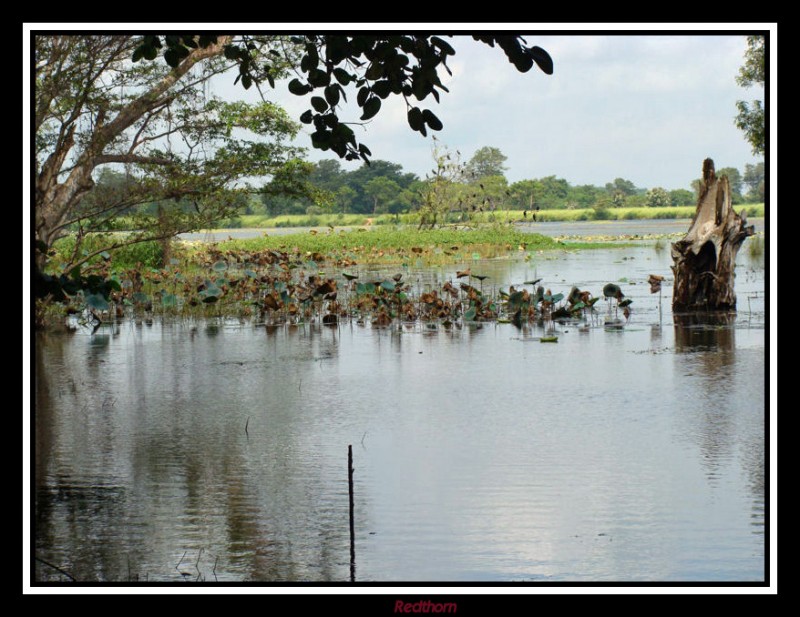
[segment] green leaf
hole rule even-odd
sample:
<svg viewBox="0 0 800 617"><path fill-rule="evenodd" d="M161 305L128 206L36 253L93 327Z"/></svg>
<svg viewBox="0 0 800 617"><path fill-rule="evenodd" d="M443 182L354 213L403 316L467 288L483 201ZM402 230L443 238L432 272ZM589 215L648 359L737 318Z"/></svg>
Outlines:
<svg viewBox="0 0 800 617"><path fill-rule="evenodd" d="M474 321L476 316L476 309L474 305L471 305L469 309L464 313L463 317L465 321Z"/></svg>
<svg viewBox="0 0 800 617"><path fill-rule="evenodd" d="M362 115L360 119L364 121L368 120L374 117L380 111L381 105L381 99L377 97L373 96L367 99L363 107L363 111Z"/></svg>
<svg viewBox="0 0 800 617"><path fill-rule="evenodd" d="M290 93L300 96L305 95L312 91L313 87L300 81L299 79L295 78L289 82L287 87Z"/></svg>
<svg viewBox="0 0 800 617"><path fill-rule="evenodd" d="M516 291L508 296L508 302L513 305L516 305L522 302L522 297L523 299L524 292L520 291Z"/></svg>
<svg viewBox="0 0 800 617"><path fill-rule="evenodd" d="M162 305L165 307L176 307L176 295L169 293L162 295Z"/></svg>
<svg viewBox="0 0 800 617"><path fill-rule="evenodd" d="M177 67L180 61L180 57L175 49L168 49L164 54L164 58L166 62L170 67L175 68Z"/></svg>
<svg viewBox="0 0 800 617"><path fill-rule="evenodd" d="M380 286L385 290L390 292L394 292L396 287L394 282L390 281L383 281Z"/></svg>
<svg viewBox="0 0 800 617"><path fill-rule="evenodd" d="M206 297L218 297L222 295L222 290L214 284L211 284L201 291L199 295Z"/></svg>
<svg viewBox="0 0 800 617"><path fill-rule="evenodd" d="M225 271L228 267L227 265L224 261L220 260L213 264L212 268L214 271L221 272Z"/></svg>
<svg viewBox="0 0 800 617"><path fill-rule="evenodd" d="M430 110L426 109L422 111L423 121L433 130L439 131L443 128L443 124Z"/></svg>
<svg viewBox="0 0 800 617"><path fill-rule="evenodd" d="M312 133L311 136L312 146L317 149L326 150L331 147L331 132L323 130L319 130Z"/></svg>
<svg viewBox="0 0 800 617"><path fill-rule="evenodd" d="M437 47L446 55L455 55L455 50L447 42L436 36L431 37L431 42Z"/></svg>
<svg viewBox="0 0 800 617"><path fill-rule="evenodd" d="M327 72L319 69L312 69L309 74L308 79L308 83L314 87L324 87L330 84L330 77Z"/></svg>
<svg viewBox="0 0 800 617"><path fill-rule="evenodd" d="M108 302L102 295L103 294L91 294L87 295L85 299L88 307L96 310L103 311L107 311L111 308Z"/></svg>
<svg viewBox="0 0 800 617"><path fill-rule="evenodd" d="M148 60L153 60L157 57L158 53L157 48L153 45L149 45L144 48L143 53L144 57Z"/></svg>
<svg viewBox="0 0 800 617"><path fill-rule="evenodd" d="M621 290L619 286L613 283L609 283L604 286L603 291L604 297L609 298L614 297L621 293Z"/></svg>
<svg viewBox="0 0 800 617"><path fill-rule="evenodd" d="M534 47L530 48L529 52L532 58L543 72L549 75L553 74L554 68L553 61L549 54L543 49L535 45Z"/></svg>
<svg viewBox="0 0 800 617"><path fill-rule="evenodd" d="M343 85L348 85L353 79L352 75L345 70L337 67L333 71L333 73L338 82Z"/></svg>
<svg viewBox="0 0 800 617"><path fill-rule="evenodd" d="M330 106L332 107L337 105L339 101L340 97L340 87L336 84L331 84L325 88L324 93L325 99Z"/></svg>
<svg viewBox="0 0 800 617"><path fill-rule="evenodd" d="M421 110L417 107L412 107L408 112L407 116L410 127L415 131L419 131L424 128L424 122Z"/></svg>
<svg viewBox="0 0 800 617"><path fill-rule="evenodd" d="M329 108L328 104L324 98L317 96L315 96L310 99L311 104L315 111L320 113L324 112Z"/></svg>
<svg viewBox="0 0 800 617"><path fill-rule="evenodd" d="M391 86L389 80L379 80L372 85L372 92L376 95L383 99L387 98L391 92Z"/></svg>
<svg viewBox="0 0 800 617"><path fill-rule="evenodd" d="M238 47L233 45L226 45L224 48L224 57L229 60L235 60L239 57L240 51Z"/></svg>
<svg viewBox="0 0 800 617"><path fill-rule="evenodd" d="M135 292L131 295L134 302L139 304L143 304L147 303L150 299L149 295L142 292Z"/></svg>

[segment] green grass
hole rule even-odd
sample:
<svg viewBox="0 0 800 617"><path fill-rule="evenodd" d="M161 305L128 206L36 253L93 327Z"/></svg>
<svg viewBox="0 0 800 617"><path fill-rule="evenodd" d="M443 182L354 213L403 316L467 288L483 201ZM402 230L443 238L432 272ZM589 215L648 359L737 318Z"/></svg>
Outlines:
<svg viewBox="0 0 800 617"><path fill-rule="evenodd" d="M272 217L264 215L241 215L236 221L236 227L257 228L317 227L331 226L340 227L395 225L414 225L418 223L418 215L414 213L396 215L388 214L371 215L367 214L343 214L298 215L282 215ZM681 206L660 208L642 207L630 207L610 208L603 210L603 220L624 220L677 219L692 218L696 210L696 206ZM596 211L590 207L582 209L561 209L541 210L536 213L538 222L564 222L596 220ZM470 223L475 224L519 222L532 220L530 214L525 219L521 210L499 210L492 212L478 212L470 215ZM749 218L763 217L765 212L764 203L735 205L737 213L746 208ZM453 214L449 222L456 223L459 215Z"/></svg>
<svg viewBox="0 0 800 617"><path fill-rule="evenodd" d="M156 267L162 262L162 247L157 241L149 241L122 247L111 251L112 260L115 267L124 267L128 268L135 267L140 264L145 267ZM75 236L67 236L56 241L53 247L55 254L48 264L50 271L58 271L64 264L68 264L72 258L75 245ZM109 245L109 238L98 235L91 235L83 239L82 249L77 253L78 260L83 256ZM98 255L90 259L87 265L101 263L103 258Z"/></svg>
<svg viewBox="0 0 800 617"><path fill-rule="evenodd" d="M487 226L469 230L457 229L447 229L419 230L413 227L397 227L381 226L369 230L335 231L314 234L307 232L276 236L264 236L256 238L224 241L217 246L222 251L247 251L276 250L328 254L333 253L355 255L362 261L366 259L383 260L391 258L391 254L410 252L420 254L437 253L437 248L443 253L459 254L478 252L483 258L518 250L552 250L566 247L554 239L537 234L524 233L507 226Z"/></svg>
<svg viewBox="0 0 800 617"><path fill-rule="evenodd" d="M285 215L272 216L262 215L243 215L238 218L239 226L246 228L276 228L341 226L348 227L371 225L414 224L415 215L405 214L401 215L383 214L378 215L356 214L339 214Z"/></svg>

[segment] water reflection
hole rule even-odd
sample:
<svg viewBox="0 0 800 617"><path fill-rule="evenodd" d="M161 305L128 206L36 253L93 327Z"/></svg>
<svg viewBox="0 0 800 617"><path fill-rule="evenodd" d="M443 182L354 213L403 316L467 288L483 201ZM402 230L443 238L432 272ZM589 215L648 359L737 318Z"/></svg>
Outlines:
<svg viewBox="0 0 800 617"><path fill-rule="evenodd" d="M113 330L59 337L39 335L36 347L36 555L85 581L348 581L350 575L346 454L349 443L355 450L356 557L359 581L594 580L757 580L763 577L764 453L764 329L677 320L658 324L657 298L648 297L646 286L628 285L637 310L624 332L556 325L559 343L544 346L536 340L545 330L538 325L489 324L450 328L415 325L386 328L348 323L337 326L254 326L228 322L125 324ZM480 268L498 281L561 277L584 288L631 274L632 267L597 255L571 256L566 262L488 262ZM63 580L60 574L40 564L35 572L39 580ZM637 252L636 273L644 280L653 265Z"/></svg>
<svg viewBox="0 0 800 617"><path fill-rule="evenodd" d="M737 312L719 312L706 314L694 313L674 314L673 318L675 331L675 348L678 353L690 353L700 351L716 351L722 353L703 356L712 359L718 357L733 359L728 356L728 352L733 353L735 349L735 327L737 319ZM721 365L709 366L709 372L715 371Z"/></svg>
<svg viewBox="0 0 800 617"><path fill-rule="evenodd" d="M753 437L763 434L766 411L765 384L765 358L763 349L755 350L749 348L737 350L736 342L737 322L739 318L735 312L706 315L690 314L673 316L675 337L676 367L687 378L681 398L682 404L677 411L681 422L679 428L682 438L696 445L710 487L719 490L729 474L732 467L741 466L748 479L746 488L752 500L751 522L757 535L763 534L764 514L764 440Z"/></svg>

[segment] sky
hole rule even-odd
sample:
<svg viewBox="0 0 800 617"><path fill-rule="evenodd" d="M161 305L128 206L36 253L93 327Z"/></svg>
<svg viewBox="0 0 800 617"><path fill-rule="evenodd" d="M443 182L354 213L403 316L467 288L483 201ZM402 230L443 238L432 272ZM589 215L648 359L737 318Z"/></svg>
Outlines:
<svg viewBox="0 0 800 617"><path fill-rule="evenodd" d="M466 34L447 39L457 52L448 63L453 75L441 75L450 92L442 94L439 105L430 96L418 105L429 108L444 122L444 129L435 133L440 142L467 159L484 145L499 148L507 157L506 177L510 182L553 175L567 179L571 185L589 184L602 186L620 176L643 188L691 189L691 181L701 176L702 160L711 156L717 168L734 167L741 170L764 159L753 155L744 135L734 124L737 100L764 100L763 88L742 88L735 82L746 50L746 31L739 34L716 34L712 32L684 35L661 32L650 34L612 34L526 35L527 44L543 47L553 58L555 70L549 77L535 67L527 73L519 73L500 50L475 41ZM392 161L421 177L432 168L432 141L411 130L406 119L406 106L401 97L386 99L379 115L365 127L354 127L358 139L369 146L374 158ZM276 90L265 89L265 97L283 105L295 119L309 106L307 97L295 97L279 86ZM255 101L255 94L233 85L231 76L216 85L219 95ZM334 154L312 149L307 124L297 143L308 148L308 159L337 158ZM352 95L339 117L344 121L357 121L360 112ZM341 161L344 169L353 169L359 164Z"/></svg>

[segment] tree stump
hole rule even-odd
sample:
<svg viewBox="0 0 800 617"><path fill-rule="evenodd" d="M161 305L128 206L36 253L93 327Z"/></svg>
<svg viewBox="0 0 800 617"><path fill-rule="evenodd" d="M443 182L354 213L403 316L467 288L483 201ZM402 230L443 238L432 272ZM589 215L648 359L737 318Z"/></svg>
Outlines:
<svg viewBox="0 0 800 617"><path fill-rule="evenodd" d="M684 238L672 244L674 282L672 312L703 311L728 311L736 309L736 298L734 290L736 256L744 240L754 233L754 226L748 226L744 212L740 215L735 213L731 204L731 192L727 176L716 177L713 160L707 158L703 164L703 177L696 212L689 229Z"/></svg>

